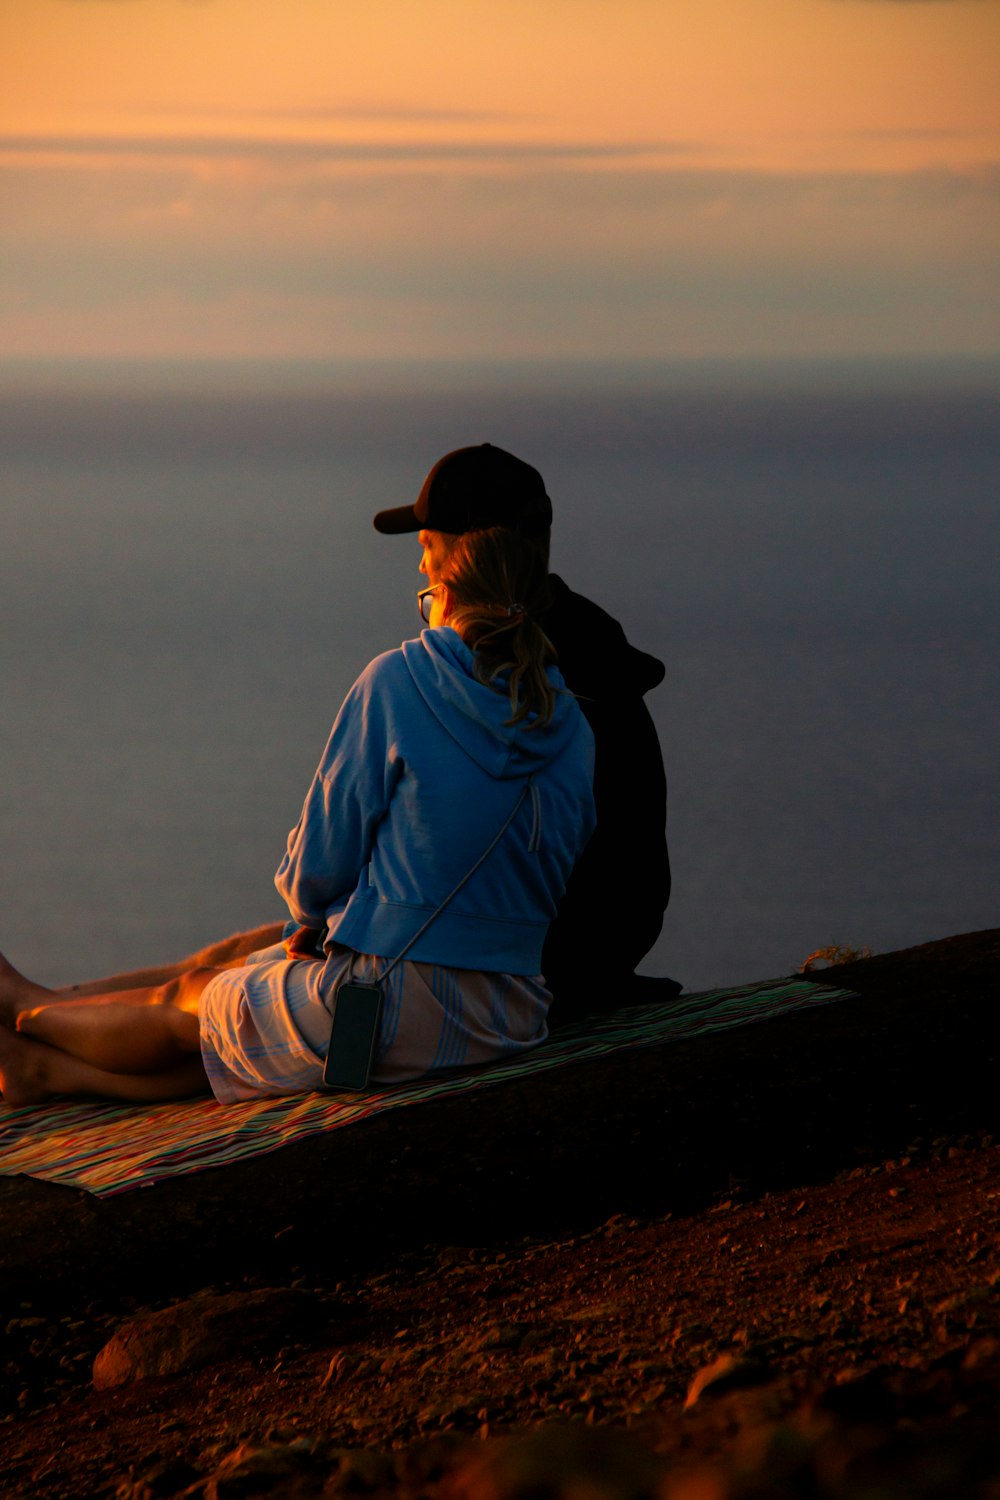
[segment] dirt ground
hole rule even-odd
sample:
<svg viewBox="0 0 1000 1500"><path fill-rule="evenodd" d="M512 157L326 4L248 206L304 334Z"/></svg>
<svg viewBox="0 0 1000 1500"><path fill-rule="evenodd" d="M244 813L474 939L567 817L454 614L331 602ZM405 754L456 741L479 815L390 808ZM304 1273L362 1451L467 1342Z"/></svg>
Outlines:
<svg viewBox="0 0 1000 1500"><path fill-rule="evenodd" d="M949 1058L936 1034L942 1114L935 1114L933 1072L904 1066L876 1115L841 1115L842 1152L797 1158L800 1180L774 1188L763 1165L664 1209L664 1179L651 1169L662 1142L653 1134L632 1141L650 1159L648 1204L628 1177L628 1206L596 1221L586 1202L541 1233L536 1210L504 1214L514 1232L498 1233L461 1176L452 1183L448 1235L366 1249L363 1256L300 1255L306 1239L275 1219L270 1241L289 1255L227 1257L229 1277L163 1260L157 1297L129 1259L120 1257L112 1284L82 1281L77 1298L67 1294L75 1256L68 1196L48 1222L53 1296L42 1274L7 1292L1 1389L9 1414L0 1426L0 1493L5 1497L307 1496L600 1497L658 1496L665 1500L749 1500L789 1496L1000 1500L1000 1150L987 1126L996 1113L995 1038L985 1028L997 995L998 933L949 940L820 976L858 988L870 1006L857 1025L874 1033L900 1003L921 1030L945 1009L961 1033ZM95 1390L93 1358L123 1322L172 1305L181 1328L229 1293L292 1288L296 1311L268 1327L250 1317L207 1366ZM798 1029L757 1027L758 1063L788 1044L801 1056L825 1056L839 1078L835 1041L851 1018L834 1005ZM789 1135L803 1127L805 1094L768 1091ZM957 1055L966 1056L965 1088L952 1076ZM815 1095L818 1077L806 1069L805 1089Z"/></svg>

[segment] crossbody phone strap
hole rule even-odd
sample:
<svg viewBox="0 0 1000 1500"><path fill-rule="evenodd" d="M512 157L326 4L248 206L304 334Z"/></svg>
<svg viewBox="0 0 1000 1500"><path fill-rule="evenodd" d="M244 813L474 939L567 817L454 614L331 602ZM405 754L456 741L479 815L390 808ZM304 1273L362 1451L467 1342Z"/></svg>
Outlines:
<svg viewBox="0 0 1000 1500"><path fill-rule="evenodd" d="M391 960L377 980L373 981L376 985L380 984L452 901L486 860L500 841L513 821L521 805L534 785L530 779L524 786L514 806L502 825L487 847L436 909L426 920L395 958Z"/></svg>

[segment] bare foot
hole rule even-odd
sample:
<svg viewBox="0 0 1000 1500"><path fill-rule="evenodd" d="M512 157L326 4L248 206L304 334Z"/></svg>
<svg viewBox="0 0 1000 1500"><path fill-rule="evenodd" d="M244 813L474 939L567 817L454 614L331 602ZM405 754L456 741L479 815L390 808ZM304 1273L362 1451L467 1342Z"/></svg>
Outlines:
<svg viewBox="0 0 1000 1500"><path fill-rule="evenodd" d="M38 1104L50 1097L46 1054L52 1049L18 1036L11 1031L0 1028L0 1090L6 1103L13 1108Z"/></svg>
<svg viewBox="0 0 1000 1500"><path fill-rule="evenodd" d="M53 998L51 992L29 980L13 967L4 956L0 953L0 1027L15 1029L18 1017L23 1010L37 1006Z"/></svg>

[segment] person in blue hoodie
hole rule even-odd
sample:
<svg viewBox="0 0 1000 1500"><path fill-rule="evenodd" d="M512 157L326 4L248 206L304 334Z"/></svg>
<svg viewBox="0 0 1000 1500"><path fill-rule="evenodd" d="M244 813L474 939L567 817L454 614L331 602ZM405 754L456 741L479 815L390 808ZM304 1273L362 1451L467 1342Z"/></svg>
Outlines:
<svg viewBox="0 0 1000 1500"><path fill-rule="evenodd" d="M538 622L548 605L546 567L537 550L505 528L463 536L419 601L428 626L419 637L375 659L352 687L338 715L275 879L292 919L288 938L230 966L196 968L161 985L67 1000L28 981L0 958L0 1085L9 1104L29 1104L67 1092L146 1102L212 1091L221 1102L320 1088L339 986L347 980L378 981L391 960L406 952L387 976L372 1083L389 1084L508 1057L545 1040L550 995L540 972L545 936L575 864L594 828L593 735L555 665L555 652Z"/></svg>

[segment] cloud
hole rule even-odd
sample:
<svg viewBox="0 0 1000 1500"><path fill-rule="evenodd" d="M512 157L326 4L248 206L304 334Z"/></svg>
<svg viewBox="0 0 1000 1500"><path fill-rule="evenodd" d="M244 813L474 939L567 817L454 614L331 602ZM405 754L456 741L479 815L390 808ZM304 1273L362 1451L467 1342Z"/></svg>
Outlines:
<svg viewBox="0 0 1000 1500"><path fill-rule="evenodd" d="M336 163L383 163L458 162L501 163L561 160L579 162L624 159L693 152L704 149L691 141L609 142L480 141L339 141L208 135L144 136L8 134L0 137L0 154L60 157L278 159Z"/></svg>
<svg viewBox="0 0 1000 1500"><path fill-rule="evenodd" d="M370 356L660 354L983 348L1000 344L1000 327L989 310L997 306L1000 166L973 172L791 174L654 168L641 161L607 161L591 172L561 157L536 161L530 171L500 173L474 159L443 172L430 160L402 172L382 172L379 161L347 171L204 172L197 164L167 158L156 173L142 159L121 159L112 173L100 162L62 158L38 167L28 160L8 160L11 199L20 205L0 244L0 335L7 350Z"/></svg>
<svg viewBox="0 0 1000 1500"><path fill-rule="evenodd" d="M476 124L530 118L516 111L431 108L399 104L393 105L371 104L235 107L190 103L179 105L126 101L124 106L147 115L222 118L234 120L247 119L301 121L390 121L394 122Z"/></svg>

